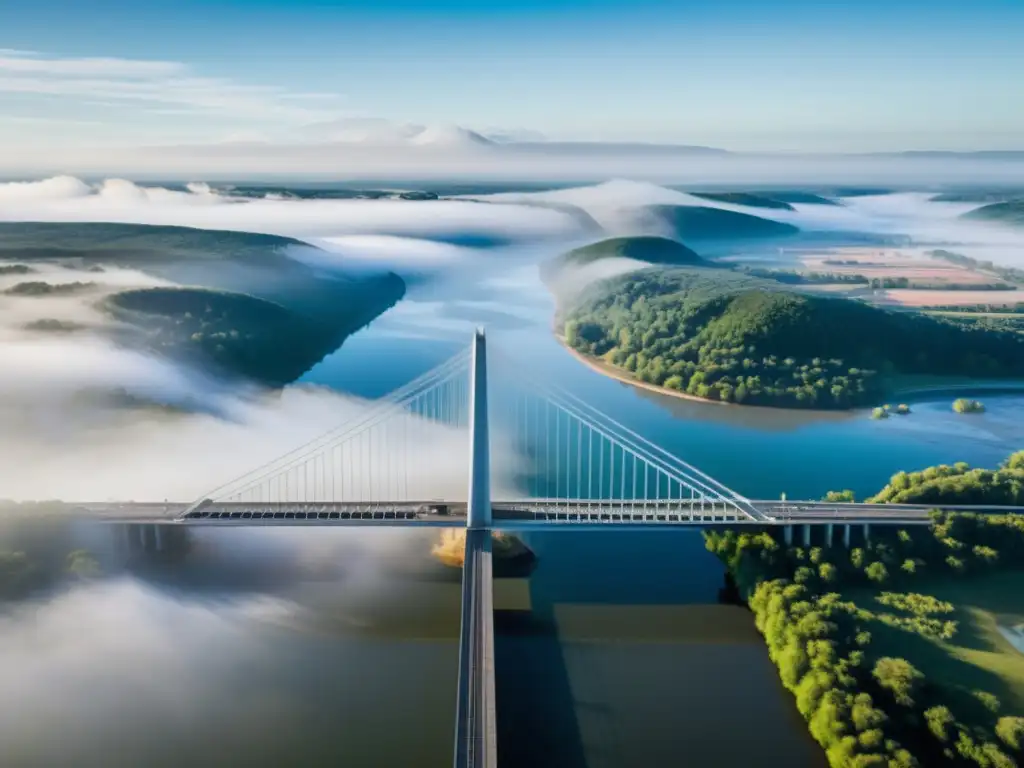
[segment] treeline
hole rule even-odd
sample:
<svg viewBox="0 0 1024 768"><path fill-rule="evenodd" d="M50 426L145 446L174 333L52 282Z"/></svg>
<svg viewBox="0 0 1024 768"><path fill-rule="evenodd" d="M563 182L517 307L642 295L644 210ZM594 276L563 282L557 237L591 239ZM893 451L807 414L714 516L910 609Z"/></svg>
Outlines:
<svg viewBox="0 0 1024 768"><path fill-rule="evenodd" d="M4 291L5 295L28 297L69 295L92 290L96 287L95 283L87 282L49 283L41 281L30 281L18 283Z"/></svg>
<svg viewBox="0 0 1024 768"><path fill-rule="evenodd" d="M561 327L568 345L636 375L638 380L708 399L739 403L812 408L851 408L879 401L893 373L916 373L997 377L1024 375L1024 339L1018 334L981 330L914 313L890 311L845 299L789 292L779 284L729 270L679 267L646 269L601 282L584 291L561 317Z"/></svg>
<svg viewBox="0 0 1024 768"><path fill-rule="evenodd" d="M99 566L90 554L75 547L70 525L73 511L62 502L44 502L18 503L0 499L0 602L21 600L55 587L68 579L96 575Z"/></svg>
<svg viewBox="0 0 1024 768"><path fill-rule="evenodd" d="M1015 286L1005 283L958 283L936 282L927 283L914 281L906 277L893 277L889 278L874 278L870 280L870 284L873 289L947 290L952 291L968 291L972 290L989 291L1015 290Z"/></svg>
<svg viewBox="0 0 1024 768"><path fill-rule="evenodd" d="M940 575L956 578L1024 565L1024 516L933 513L932 525L903 530L876 526L870 543L858 548L786 546L769 530L710 530L705 533L706 547L724 562L741 595L747 600L784 685L793 693L799 710L834 768L853 766L980 766L986 768L1012 768L1024 754L1024 717L1000 716L1001 702L988 691L966 689L946 684L940 676L927 677L909 660L891 656L872 637L873 626L891 627L933 642L952 640L960 629L953 604L908 589ZM876 608L865 608L841 597L843 589L874 586ZM1004 462L1007 471L1020 471L1024 461L1023 451ZM944 475L937 467L914 475ZM838 492L836 498L850 499L850 492Z"/></svg>
<svg viewBox="0 0 1024 768"><path fill-rule="evenodd" d="M742 271L753 276L788 284L869 284L870 280L865 275L827 272L823 273L815 271L805 272L800 272L793 270L770 269L754 267L743 267Z"/></svg>
<svg viewBox="0 0 1024 768"><path fill-rule="evenodd" d="M930 306L923 309L930 311L943 311L974 314L1024 314L1024 302L1018 302L1013 304L992 304L966 305L942 305Z"/></svg>
<svg viewBox="0 0 1024 768"><path fill-rule="evenodd" d="M1020 283L1024 282L1024 270L1000 265L988 260L977 260L962 254L942 249L938 249L928 252L934 258L944 260L968 268L982 270L996 275L1010 282Z"/></svg>
<svg viewBox="0 0 1024 768"><path fill-rule="evenodd" d="M879 503L941 504L998 505L1024 506L1024 451L1019 451L1008 458L1001 467L995 470L972 468L965 462L959 462L953 465L941 465L914 472L900 472L894 475L882 490L867 501Z"/></svg>

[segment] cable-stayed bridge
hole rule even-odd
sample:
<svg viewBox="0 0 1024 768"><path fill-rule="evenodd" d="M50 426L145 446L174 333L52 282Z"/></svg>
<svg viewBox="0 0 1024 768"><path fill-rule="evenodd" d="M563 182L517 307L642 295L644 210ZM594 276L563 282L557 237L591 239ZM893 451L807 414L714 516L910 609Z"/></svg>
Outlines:
<svg viewBox="0 0 1024 768"><path fill-rule="evenodd" d="M187 504L78 504L106 521L142 525L159 548L163 526L466 526L466 537L455 752L455 768L496 765L491 544L491 530L600 530L719 525L782 525L786 541L792 541L795 524L801 525L804 544L811 544L811 526L824 527L824 544L834 544L834 526L840 525L843 544L851 546L853 524L860 524L867 539L870 523L926 524L931 506L749 500L563 389L541 383L528 361L514 361L488 351L483 330L476 332L471 347L379 401L359 417ZM959 507L984 511L1024 511L1016 508Z"/></svg>

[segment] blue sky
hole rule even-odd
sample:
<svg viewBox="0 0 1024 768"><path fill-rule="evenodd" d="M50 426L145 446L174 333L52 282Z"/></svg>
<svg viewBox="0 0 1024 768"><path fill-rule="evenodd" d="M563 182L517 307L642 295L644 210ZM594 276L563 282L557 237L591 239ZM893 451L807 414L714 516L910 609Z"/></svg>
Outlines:
<svg viewBox="0 0 1024 768"><path fill-rule="evenodd" d="M1019 0L810 2L803 0L662 1L562 0L511 2L268 0L38 0L0 4L0 79L0 140L44 153L50 145L201 143L251 137L282 142L315 136L314 126L357 115L416 123L454 123L478 130L527 129L558 139L688 143L742 150L864 151L910 149L1024 149L1024 108L1019 78L1024 69L1024 3Z"/></svg>

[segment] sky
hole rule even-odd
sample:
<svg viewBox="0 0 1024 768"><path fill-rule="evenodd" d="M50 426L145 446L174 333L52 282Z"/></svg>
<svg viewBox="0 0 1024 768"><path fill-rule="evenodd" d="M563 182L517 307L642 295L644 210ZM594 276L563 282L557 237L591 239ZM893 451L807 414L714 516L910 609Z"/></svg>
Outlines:
<svg viewBox="0 0 1024 768"><path fill-rule="evenodd" d="M674 143L721 147L735 151L841 152L1024 149L1024 100L1015 97L1024 65L1024 4L1018 0L867 0L839 4L806 0L524 0L376 0L372 3L319 0L38 0L0 3L0 137L8 154L43 158L54 149L260 142L289 143L331 140L330 128L355 118L380 118L406 125L456 124L485 134L554 140Z"/></svg>

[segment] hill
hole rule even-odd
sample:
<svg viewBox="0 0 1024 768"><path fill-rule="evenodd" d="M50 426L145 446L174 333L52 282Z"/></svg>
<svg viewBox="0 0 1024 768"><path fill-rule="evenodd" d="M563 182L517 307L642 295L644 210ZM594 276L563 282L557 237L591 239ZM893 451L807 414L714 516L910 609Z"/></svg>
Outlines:
<svg viewBox="0 0 1024 768"><path fill-rule="evenodd" d="M671 239L654 236L635 236L606 239L568 252L561 259L566 263L585 264L609 258L627 258L655 264L682 265L703 263L703 259L695 252L683 244Z"/></svg>
<svg viewBox="0 0 1024 768"><path fill-rule="evenodd" d="M1018 334L962 327L923 315L885 310L851 300L796 293L777 283L727 270L696 267L660 268L637 271L597 283L584 290L559 317L559 325L570 347L634 374L640 381L714 400L788 407L849 408L877 402L891 386L896 374L971 375L991 377L1024 375L1024 338Z"/></svg>
<svg viewBox="0 0 1024 768"><path fill-rule="evenodd" d="M702 206L670 205L652 205L642 210L651 225L661 228L666 234L683 241L720 241L785 237L798 233L799 229L792 225L744 213Z"/></svg>
<svg viewBox="0 0 1024 768"><path fill-rule="evenodd" d="M339 345L358 322L327 324L266 300L243 294L188 288L152 288L124 291L113 295L106 300L106 306L113 316L135 329L134 342L151 350L214 370L221 374L242 376L272 386L282 386L298 378L314 363Z"/></svg>
<svg viewBox="0 0 1024 768"><path fill-rule="evenodd" d="M754 193L778 201L793 204L813 204L820 205L839 206L840 203L828 197L810 192L795 190L773 190L769 191L761 191Z"/></svg>
<svg viewBox="0 0 1024 768"><path fill-rule="evenodd" d="M1024 190L1005 190L997 191L970 190L966 191L949 191L934 195L929 199L934 202L994 203L1024 199Z"/></svg>
<svg viewBox="0 0 1024 768"><path fill-rule="evenodd" d="M1015 226L1024 226L1024 200L1016 200L986 205L963 214L961 218L971 220L995 222Z"/></svg>
<svg viewBox="0 0 1024 768"><path fill-rule="evenodd" d="M270 387L289 383L343 343L344 339L398 301L405 292L405 283L394 273L351 274L314 268L295 257L317 250L301 241L276 236L175 227L108 224L1 223L0 228L0 263L42 264L95 273L95 283L49 283L41 279L12 286L11 292L27 296L50 296L92 291L78 300L98 301L101 309L119 322L119 329L100 329L120 343L150 352L208 365L219 374L251 378ZM126 268L178 284L160 289L125 289L103 281L103 272ZM41 315L25 323L35 332L70 332L66 324Z"/></svg>
<svg viewBox="0 0 1024 768"><path fill-rule="evenodd" d="M796 210L788 203L765 195L745 192L688 192L693 196L713 201L751 207L773 209Z"/></svg>

